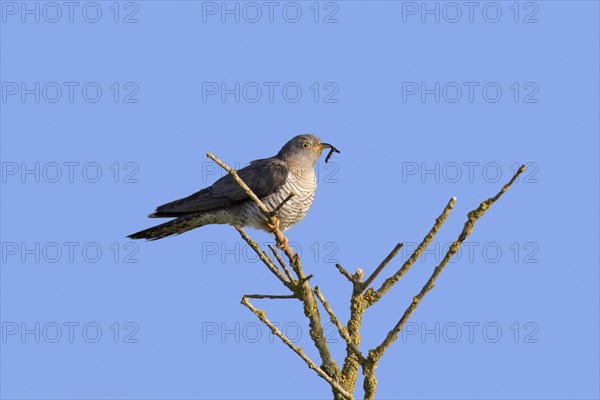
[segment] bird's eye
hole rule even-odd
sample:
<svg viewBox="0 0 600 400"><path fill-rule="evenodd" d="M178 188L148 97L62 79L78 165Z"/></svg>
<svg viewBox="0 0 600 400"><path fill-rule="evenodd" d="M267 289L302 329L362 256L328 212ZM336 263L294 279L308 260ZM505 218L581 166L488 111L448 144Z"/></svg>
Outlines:
<svg viewBox="0 0 600 400"><path fill-rule="evenodd" d="M312 145L308 142L303 142L302 147L306 149L310 148L311 146Z"/></svg>

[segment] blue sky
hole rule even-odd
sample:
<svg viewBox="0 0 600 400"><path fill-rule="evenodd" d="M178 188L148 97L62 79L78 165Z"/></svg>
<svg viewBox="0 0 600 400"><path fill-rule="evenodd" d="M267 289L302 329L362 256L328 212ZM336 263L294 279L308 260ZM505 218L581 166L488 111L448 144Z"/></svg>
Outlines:
<svg viewBox="0 0 600 400"><path fill-rule="evenodd" d="M212 226L153 243L128 241L126 235L151 225L145 216L160 204L189 194L215 181L222 173L204 156L208 150L237 168L254 159L272 156L295 134L313 133L342 150L327 164L319 160L317 197L306 219L286 233L340 318L347 319L350 287L335 269L335 264L372 271L399 240L406 247L376 282L395 271L428 230L451 196L459 198L454 210L429 250L391 292L365 315L362 349L376 346L390 330L462 228L468 211L499 190L522 162L529 168L512 188L477 224L471 237L414 314L404 332L379 363L377 398L452 399L598 398L599 346L598 204L599 164L598 2L588 1L488 2L462 3L381 1L238 3L183 1L83 2L74 4L1 1L1 187L1 397L15 399L170 399L313 399L330 397L329 388L238 302L244 293L285 293L231 226ZM255 301L290 337L316 359L299 304L292 301ZM342 340L328 324L325 330L338 363L344 355ZM260 244L272 243L265 232L249 231Z"/></svg>

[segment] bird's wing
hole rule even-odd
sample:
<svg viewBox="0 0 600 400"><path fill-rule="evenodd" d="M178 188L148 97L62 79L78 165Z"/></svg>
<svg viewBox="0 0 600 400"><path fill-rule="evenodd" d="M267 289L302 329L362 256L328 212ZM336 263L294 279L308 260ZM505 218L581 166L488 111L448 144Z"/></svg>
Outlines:
<svg viewBox="0 0 600 400"><path fill-rule="evenodd" d="M211 186L201 190L187 197L159 206L151 217L176 217L183 214L213 210L234 205L248 199L247 195L234 181L231 175L227 174L218 180ZM271 194L285 182L288 174L288 170L284 162L275 158L270 158L253 161L247 166L237 171L238 175L260 199Z"/></svg>

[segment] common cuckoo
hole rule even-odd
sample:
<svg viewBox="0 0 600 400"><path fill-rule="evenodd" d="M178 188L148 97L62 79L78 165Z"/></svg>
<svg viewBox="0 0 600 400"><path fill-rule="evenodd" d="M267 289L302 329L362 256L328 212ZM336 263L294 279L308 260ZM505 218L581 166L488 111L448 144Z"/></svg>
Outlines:
<svg viewBox="0 0 600 400"><path fill-rule="evenodd" d="M333 151L339 152L335 147L327 143L322 143L319 138L313 135L299 135L288 141L274 157L251 161L249 165L237 171L238 175L262 201L272 211L283 202L291 193L295 193L277 212L280 229L284 230L301 221L307 213L313 201L317 185L314 167L316 162L322 154L323 149L331 149L326 161ZM212 185L184 198L160 206L148 217L155 218L175 218L170 221L127 236L133 239L157 240L173 235L177 235L202 226L212 224L226 224L252 227L263 230L271 230L261 212L242 189L236 183L228 173Z"/></svg>

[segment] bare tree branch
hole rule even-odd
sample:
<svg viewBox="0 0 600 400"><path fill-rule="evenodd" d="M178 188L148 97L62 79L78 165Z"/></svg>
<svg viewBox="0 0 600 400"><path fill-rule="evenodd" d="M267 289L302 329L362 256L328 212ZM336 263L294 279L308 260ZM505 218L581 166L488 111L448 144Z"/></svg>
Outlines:
<svg viewBox="0 0 600 400"><path fill-rule="evenodd" d="M278 227L278 220L258 197L253 192L239 176L236 171L227 165L213 154L209 152L206 156L211 159L229 173L238 186L243 189L250 199L259 209L265 218L267 225L273 227L272 233L273 233L278 243L282 248L288 257L291 265L293 265L294 259L294 252L287 244L287 239Z"/></svg>
<svg viewBox="0 0 600 400"><path fill-rule="evenodd" d="M341 266L342 265L338 263L337 262L336 267L341 274L352 283L355 283L355 281L353 277L345 268Z"/></svg>
<svg viewBox="0 0 600 400"><path fill-rule="evenodd" d="M452 197L449 201L441 214L436 220L433 226L428 233L409 258L395 274L386 279L379 289L375 290L370 289L364 294L370 306L377 302L412 266L423 252L429 245L445 221L454 206L456 201L456 197Z"/></svg>
<svg viewBox="0 0 600 400"><path fill-rule="evenodd" d="M292 192L277 206L276 206L274 210L270 212L271 216L276 216L278 211L292 198L296 195L294 192Z"/></svg>
<svg viewBox="0 0 600 400"><path fill-rule="evenodd" d="M404 243L398 243L395 247L390 253L380 264L372 274L365 281L362 285L361 291L363 291L368 288L368 287L379 274L387 265L398 253L402 247Z"/></svg>
<svg viewBox="0 0 600 400"><path fill-rule="evenodd" d="M230 174L238 186L243 189L248 196L257 206L263 214L267 218L271 217L271 212L253 192L246 184L238 175L236 170L233 169L226 164L213 154L209 152L206 156L211 159Z"/></svg>
<svg viewBox="0 0 600 400"><path fill-rule="evenodd" d="M341 323L320 291L319 287L315 285L314 291L317 297L318 298L328 314L332 323L336 326L339 332L341 337L345 340L348 346L353 350L355 354L358 358L361 363L365 361L366 359L360 351L352 341L347 330Z"/></svg>
<svg viewBox="0 0 600 400"><path fill-rule="evenodd" d="M339 393L349 400L353 400L353 395L349 393L332 377L326 372L316 365L304 352L301 347L295 346L266 316L265 311L256 309L250 302L246 296L244 296L240 303L250 309L259 319L262 322L269 327L273 334L280 338L283 342L305 361L308 367L316 372L319 376L325 380Z"/></svg>
<svg viewBox="0 0 600 400"><path fill-rule="evenodd" d="M278 219L271 215L270 211L238 175L236 171L212 154L207 152L207 156L228 172L236 183L240 186L259 209L265 218L267 226L271 227L278 245L286 255L290 265L299 279L298 283L289 285L282 281L302 302L304 314L309 319L309 333L314 344L318 351L323 363L323 369L331 376L337 379L339 368L332 357L330 352L321 321L319 310L311 287L308 281L311 277L304 274L299 257L288 244L288 240L279 229ZM235 227L244 239L252 246L261 259L280 280L283 275L277 268L273 270L274 264L246 234L241 228ZM334 396L341 392L333 385Z"/></svg>
<svg viewBox="0 0 600 400"><path fill-rule="evenodd" d="M290 281L294 282L294 279L286 265L273 246L269 245L268 246L284 272Z"/></svg>
<svg viewBox="0 0 600 400"><path fill-rule="evenodd" d="M404 264L376 290L370 287L378 276L403 247L400 242L363 283L364 271L359 267L353 275L337 263L336 267L345 278L352 283L352 293L350 303L350 317L346 326L342 324L318 287L312 289L309 281L313 276L304 274L299 257L288 244L288 240L279 228L279 220L275 214L295 195L291 193L273 210L269 210L237 174L238 173L209 152L209 157L229 173L237 184L241 187L264 216L266 225L274 235L278 247L282 249L288 260L287 264L273 247L268 245L281 269L271 259L239 226L234 227L269 269L293 294L285 295L251 294L243 297L241 303L249 309L277 336L300 357L322 378L330 384L335 399L352 399L356 384L360 366L364 376L363 386L366 399L374 399L377 382L375 370L379 361L389 346L394 343L403 327L426 294L434 287L436 280L470 234L476 222L510 187L525 169L524 164L508 183L494 196L481 203L478 208L468 213L468 218L458 238L452 244L442 260L421 290L413 299L398 322L379 345L369 351L367 357L358 349L361 341L360 330L365 311L387 293L412 266L430 244L446 220L456 201L455 196L450 200L426 236ZM296 346L268 320L263 310L256 309L250 302L250 298L263 299L287 299L298 298L302 303L304 313L309 322L309 333L323 364L319 367L304 352L300 347ZM318 306L317 298L346 343L346 356L341 371L332 357L325 337ZM289 268L295 272L296 279Z"/></svg>
<svg viewBox="0 0 600 400"><path fill-rule="evenodd" d="M247 294L243 296L247 298L258 299L295 299L298 297L295 295L278 295L258 294Z"/></svg>
<svg viewBox="0 0 600 400"><path fill-rule="evenodd" d="M364 275L364 271L358 267L354 275L351 275L353 286L350 302L350 317L347 324L347 329L351 342L358 348L361 341L360 330L362 323L362 319L368 304L362 292L362 280ZM344 387L349 391L354 392L358 376L358 372L360 365L365 369L366 362L360 360L353 349L348 344L346 347L346 355L341 373L341 381Z"/></svg>
<svg viewBox="0 0 600 400"><path fill-rule="evenodd" d="M260 259L277 278L288 288L291 283L281 272L275 265L262 249L260 249L260 246L249 237L242 227L235 225L235 229L239 232L241 236L249 245L253 249Z"/></svg>
<svg viewBox="0 0 600 400"><path fill-rule="evenodd" d="M301 285L305 282L307 282L315 276L313 274L309 274L311 275L306 276L300 280L298 281L299 285Z"/></svg>
<svg viewBox="0 0 600 400"><path fill-rule="evenodd" d="M358 287L363 286L361 285L364 275L364 270L358 267L352 277L357 284Z"/></svg>
<svg viewBox="0 0 600 400"><path fill-rule="evenodd" d="M458 238L452 244L440 263L434 270L432 274L419 293L415 296L410 304L398 322L394 327L387 335L380 345L369 351L368 359L371 365L365 369L365 399L369 399L374 398L374 391L376 383L374 376L374 370L378 361L389 347L397 338L404 325L424 297L435 285L436 280L452 258L457 252L465 240L471 233L475 224L485 213L510 187L518 177L525 169L524 164L506 185L499 191L497 195L481 203L478 208L468 213L468 218Z"/></svg>

